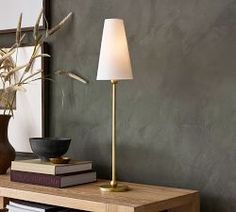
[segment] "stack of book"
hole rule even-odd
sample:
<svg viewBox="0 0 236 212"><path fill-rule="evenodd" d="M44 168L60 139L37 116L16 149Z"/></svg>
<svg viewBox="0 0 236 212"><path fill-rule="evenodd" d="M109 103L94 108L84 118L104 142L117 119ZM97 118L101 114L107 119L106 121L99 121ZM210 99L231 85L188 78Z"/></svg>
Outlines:
<svg viewBox="0 0 236 212"><path fill-rule="evenodd" d="M15 201L10 201L8 205L5 207L7 208L9 212L68 212L72 211L70 209L62 208L60 207L47 205L43 204L35 203L25 201L13 200Z"/></svg>
<svg viewBox="0 0 236 212"><path fill-rule="evenodd" d="M84 184L96 181L96 172L92 170L92 161L72 161L68 164L53 164L49 162L43 162L39 159L32 159L34 160L29 160L13 161L11 168L10 177L11 181L39 185L54 187L62 188L82 184Z"/></svg>

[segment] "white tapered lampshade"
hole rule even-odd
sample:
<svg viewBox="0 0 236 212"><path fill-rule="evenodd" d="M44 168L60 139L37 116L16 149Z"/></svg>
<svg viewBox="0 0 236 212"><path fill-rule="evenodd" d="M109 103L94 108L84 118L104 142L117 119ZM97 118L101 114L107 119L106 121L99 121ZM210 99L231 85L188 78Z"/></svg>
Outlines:
<svg viewBox="0 0 236 212"><path fill-rule="evenodd" d="M124 24L123 20L119 19L105 19L102 39L100 53L98 68L97 75L97 80L124 80L133 79L130 59L127 41Z"/></svg>

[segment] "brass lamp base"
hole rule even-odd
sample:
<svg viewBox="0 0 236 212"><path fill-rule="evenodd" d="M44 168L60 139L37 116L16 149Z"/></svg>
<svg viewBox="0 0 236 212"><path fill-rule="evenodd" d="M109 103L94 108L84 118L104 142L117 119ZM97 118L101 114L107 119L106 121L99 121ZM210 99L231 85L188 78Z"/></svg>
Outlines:
<svg viewBox="0 0 236 212"><path fill-rule="evenodd" d="M129 187L125 185L122 185L118 184L118 185L114 187L109 184L104 184L106 185L101 185L100 188L101 191L110 192L124 192L129 190Z"/></svg>

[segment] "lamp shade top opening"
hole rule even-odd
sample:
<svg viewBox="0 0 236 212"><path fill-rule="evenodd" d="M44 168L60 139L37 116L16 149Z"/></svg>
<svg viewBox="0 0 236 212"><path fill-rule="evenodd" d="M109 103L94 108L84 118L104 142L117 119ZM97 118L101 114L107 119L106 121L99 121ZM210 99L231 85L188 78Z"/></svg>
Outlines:
<svg viewBox="0 0 236 212"><path fill-rule="evenodd" d="M97 80L126 80L133 79L133 77L130 59L124 23L122 19L105 19L104 25L101 45L99 61L98 66L97 76Z"/></svg>

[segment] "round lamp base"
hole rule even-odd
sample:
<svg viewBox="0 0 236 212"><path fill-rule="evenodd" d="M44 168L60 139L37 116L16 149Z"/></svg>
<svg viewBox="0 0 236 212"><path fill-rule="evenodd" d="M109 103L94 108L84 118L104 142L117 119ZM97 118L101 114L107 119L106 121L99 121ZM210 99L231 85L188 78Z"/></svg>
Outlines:
<svg viewBox="0 0 236 212"><path fill-rule="evenodd" d="M129 190L129 187L125 185L121 185L119 184L115 187L113 187L109 184L105 184L107 185L101 185L100 188L101 191L110 192L124 192Z"/></svg>

